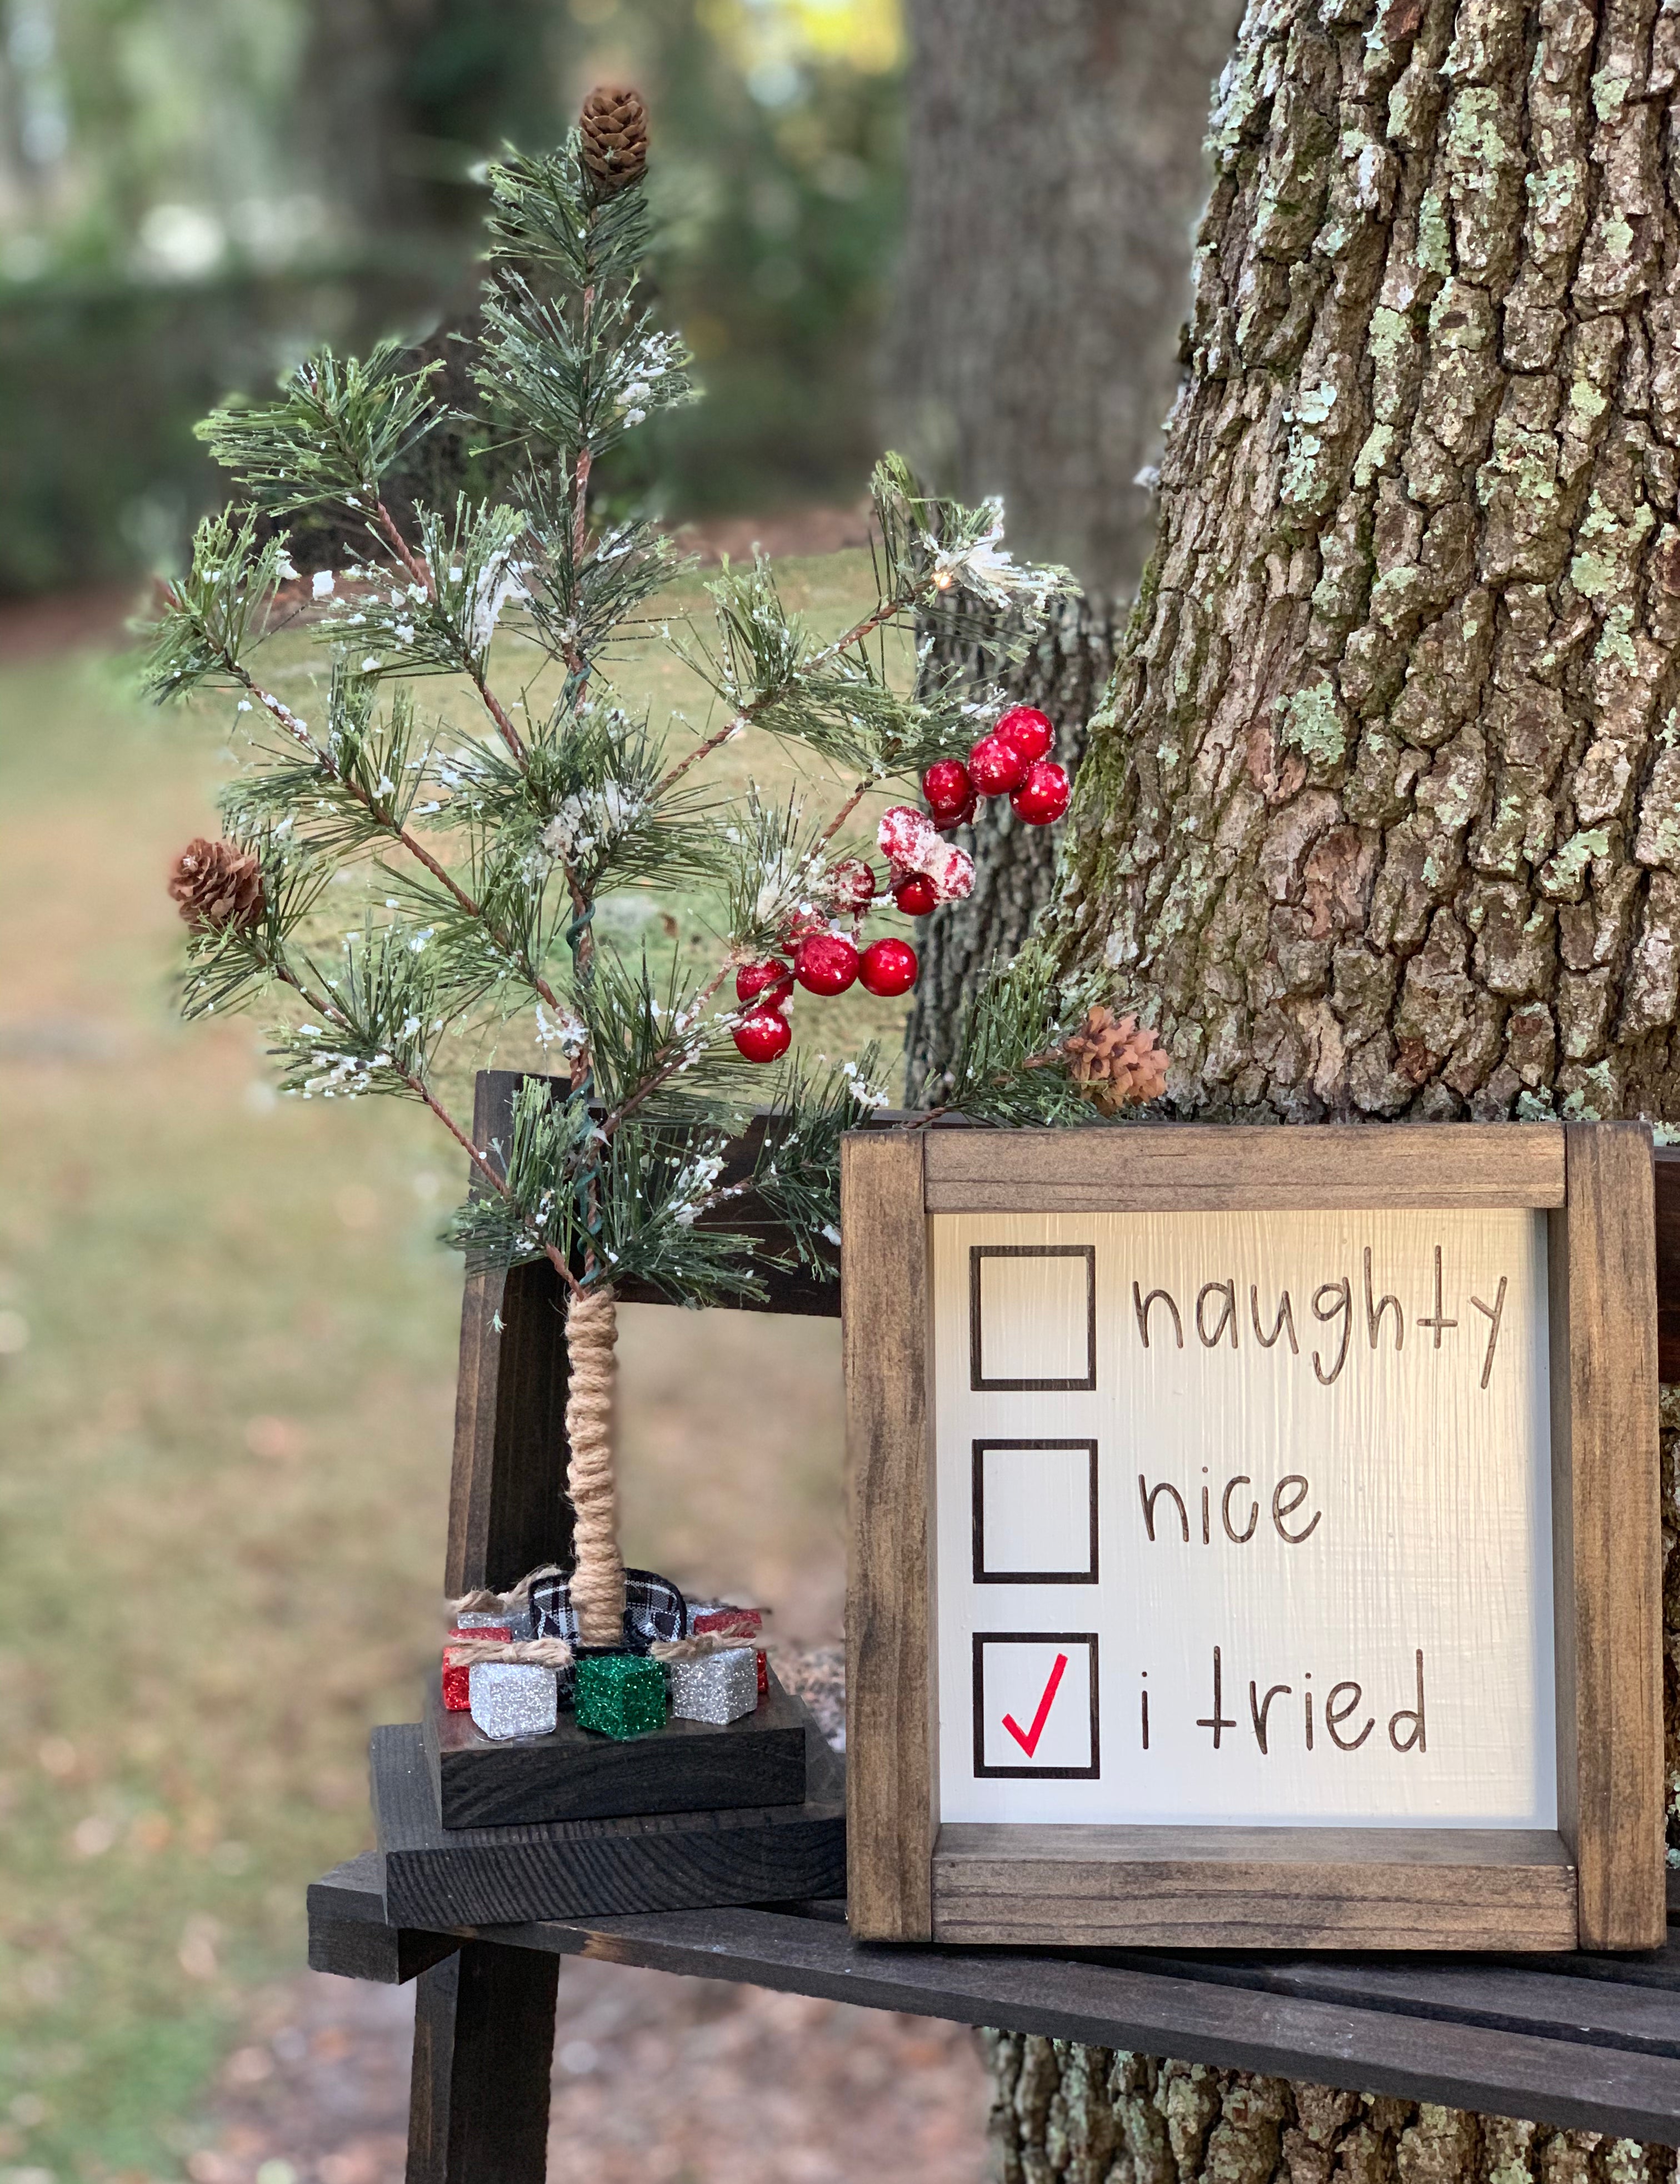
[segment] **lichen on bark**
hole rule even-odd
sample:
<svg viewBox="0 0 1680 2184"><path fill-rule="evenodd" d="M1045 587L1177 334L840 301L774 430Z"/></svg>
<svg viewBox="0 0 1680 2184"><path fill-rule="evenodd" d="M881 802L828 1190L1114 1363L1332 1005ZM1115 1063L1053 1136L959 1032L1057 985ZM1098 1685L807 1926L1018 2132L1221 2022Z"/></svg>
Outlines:
<svg viewBox="0 0 1680 2184"><path fill-rule="evenodd" d="M1674 150L1680 8L1666 0L1254 0L1215 101L1213 194L1199 237L1187 374L1163 462L1160 537L1107 705L1093 725L1059 915L1073 952L1104 963L1156 1023L1175 1061L1171 1100L1182 1112L1288 1120L1644 1113L1680 1118L1680 219Z"/></svg>

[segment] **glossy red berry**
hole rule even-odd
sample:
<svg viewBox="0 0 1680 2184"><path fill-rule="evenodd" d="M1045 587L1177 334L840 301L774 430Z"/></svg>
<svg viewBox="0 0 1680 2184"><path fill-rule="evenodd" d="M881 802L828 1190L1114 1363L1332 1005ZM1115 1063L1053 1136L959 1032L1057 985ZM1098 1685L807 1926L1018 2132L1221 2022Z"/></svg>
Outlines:
<svg viewBox="0 0 1680 2184"><path fill-rule="evenodd" d="M943 827L951 822L951 815L958 812L971 800L973 793L967 770L959 760L939 760L928 767L922 777L922 790L936 824Z"/></svg>
<svg viewBox="0 0 1680 2184"><path fill-rule="evenodd" d="M918 966L915 951L901 939L884 938L875 940L863 953L859 969L859 979L867 991L879 997L893 997L908 991L915 983Z"/></svg>
<svg viewBox="0 0 1680 2184"><path fill-rule="evenodd" d="M762 961L746 964L738 968L735 983L737 999L743 1004L757 1000L770 1007L779 1007L793 993L793 980L791 967L778 958L772 957Z"/></svg>
<svg viewBox="0 0 1680 2184"><path fill-rule="evenodd" d="M872 901L876 891L876 876L871 866L864 859L849 859L837 862L829 877L832 900L837 909L862 911Z"/></svg>
<svg viewBox="0 0 1680 2184"><path fill-rule="evenodd" d="M732 1036L738 1051L751 1062L766 1064L777 1060L788 1048L793 1035L787 1017L775 1008L759 1007L743 1017L735 1027Z"/></svg>
<svg viewBox="0 0 1680 2184"><path fill-rule="evenodd" d="M1024 823L1035 826L1049 825L1060 817L1066 810L1070 796L1070 781L1065 770L1056 763L1043 760L1032 763L1024 781L1010 797L1011 807Z"/></svg>
<svg viewBox="0 0 1680 2184"><path fill-rule="evenodd" d="M973 747L967 767L973 787L979 795L991 797L1010 793L1017 788L1026 776L1028 762L1012 745L994 734L980 739Z"/></svg>
<svg viewBox="0 0 1680 2184"><path fill-rule="evenodd" d="M973 823L977 810L977 798L971 793L961 808L948 816L935 812L935 823L938 832L948 834L959 827Z"/></svg>
<svg viewBox="0 0 1680 2184"><path fill-rule="evenodd" d="M818 932L802 943L795 961L795 975L800 985L816 994L831 998L848 989L858 978L859 954L851 942L841 935Z"/></svg>
<svg viewBox="0 0 1680 2184"><path fill-rule="evenodd" d="M1028 763L1044 757L1053 747L1055 734L1053 724L1043 712L1027 706L1015 706L1006 711L998 722L992 733L1013 747Z"/></svg>
<svg viewBox="0 0 1680 2184"><path fill-rule="evenodd" d="M924 875L916 874L906 878L894 889L893 900L899 911L914 917L926 916L936 907L938 898L932 882Z"/></svg>

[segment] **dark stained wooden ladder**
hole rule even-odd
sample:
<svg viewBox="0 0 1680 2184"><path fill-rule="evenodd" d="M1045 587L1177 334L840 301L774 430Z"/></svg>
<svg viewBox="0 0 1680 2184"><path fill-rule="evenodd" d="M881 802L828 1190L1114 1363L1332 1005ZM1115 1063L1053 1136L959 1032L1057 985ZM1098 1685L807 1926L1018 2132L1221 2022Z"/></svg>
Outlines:
<svg viewBox="0 0 1680 2184"><path fill-rule="evenodd" d="M1338 1958L1149 1951L1048 1953L865 1947L850 1940L842 1903L669 1912L432 1930L386 1922L380 1855L371 1852L328 1875L309 1889L309 1962L316 1970L389 1983L418 1979L408 2184L542 2184L559 1960L576 1954L851 2001L871 2006L1312 2080L1669 2144L1680 2143L1680 1938L1651 1958ZM559 1278L540 1262L465 1283L444 1590L509 1586L537 1564L569 1558L570 1514L564 1496L565 1366ZM1661 1373L1680 1382L1680 1149L1655 1154ZM839 1284L771 1273L765 1301L744 1308L838 1318ZM487 1071L476 1080L476 1140L506 1139L520 1075ZM775 1237L774 1226L749 1198L730 1207L726 1224ZM763 1125L758 1123L730 1150L727 1179L749 1172ZM667 1302L645 1284L624 1284L623 1301ZM1680 1916L1680 1889L1670 1873L1670 1921Z"/></svg>

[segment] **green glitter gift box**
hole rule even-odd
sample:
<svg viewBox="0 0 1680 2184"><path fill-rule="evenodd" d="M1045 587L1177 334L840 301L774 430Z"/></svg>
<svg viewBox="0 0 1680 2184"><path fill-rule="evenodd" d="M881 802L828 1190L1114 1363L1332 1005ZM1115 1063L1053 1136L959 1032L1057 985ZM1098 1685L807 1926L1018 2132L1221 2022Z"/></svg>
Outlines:
<svg viewBox="0 0 1680 2184"><path fill-rule="evenodd" d="M578 1726L622 1741L665 1727L666 1718L666 1679L663 1665L646 1656L622 1653L585 1656L576 1663L575 1708Z"/></svg>

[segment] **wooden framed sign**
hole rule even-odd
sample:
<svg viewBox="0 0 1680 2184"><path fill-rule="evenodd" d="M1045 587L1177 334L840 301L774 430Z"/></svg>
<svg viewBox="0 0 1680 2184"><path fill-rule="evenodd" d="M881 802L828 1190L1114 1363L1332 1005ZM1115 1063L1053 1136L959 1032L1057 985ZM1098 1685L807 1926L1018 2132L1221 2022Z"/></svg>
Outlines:
<svg viewBox="0 0 1680 2184"><path fill-rule="evenodd" d="M852 1525L848 1615L848 1916L861 1939L943 1942L1353 1948L1640 1949L1664 1941L1655 1257L1649 1134L1638 1124L871 1131L847 1139L843 1162L843 1304Z"/></svg>

